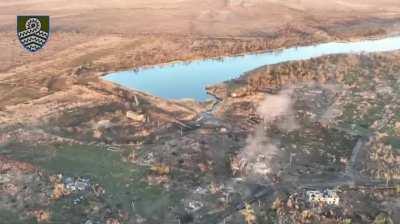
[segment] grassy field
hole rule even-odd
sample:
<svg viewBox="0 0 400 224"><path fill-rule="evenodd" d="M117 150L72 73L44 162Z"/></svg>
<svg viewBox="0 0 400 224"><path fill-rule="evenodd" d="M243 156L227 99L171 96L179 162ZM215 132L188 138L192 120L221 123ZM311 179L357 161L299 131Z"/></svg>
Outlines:
<svg viewBox="0 0 400 224"><path fill-rule="evenodd" d="M145 167L134 166L122 161L120 153L108 151L104 148L93 146L86 146L78 145L54 147L48 145L28 147L25 145L14 144L0 149L0 153L16 160L30 162L50 175L63 174L64 176L77 177L90 177L93 183L100 184L106 191L103 204L114 209L118 208L138 214L145 218L156 222L165 218L168 206L173 206L179 199L176 192L168 192L157 186L150 186L143 181L149 170ZM66 197L54 202L50 206L52 216L52 220L56 223L77 223L87 215L87 209L95 205L99 199L89 195L86 201L81 204L74 206L72 202L74 196ZM132 212L132 202L136 204ZM7 214L5 211L3 215Z"/></svg>

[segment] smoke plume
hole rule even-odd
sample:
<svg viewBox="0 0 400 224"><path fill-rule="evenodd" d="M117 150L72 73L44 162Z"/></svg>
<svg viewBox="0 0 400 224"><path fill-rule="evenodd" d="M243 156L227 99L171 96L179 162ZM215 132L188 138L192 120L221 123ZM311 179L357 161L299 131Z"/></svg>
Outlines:
<svg viewBox="0 0 400 224"><path fill-rule="evenodd" d="M255 133L247 138L247 144L238 156L241 159L246 161L246 173L249 175L265 176L269 174L276 174L281 167L280 162L281 164L283 153L278 146L280 141L268 137L266 133L271 124L275 124L282 130L287 131L291 131L299 127L295 120L294 116L294 112L292 108L292 100L291 96L294 90L290 89L288 90L284 90L275 95L266 95L265 99L260 104L257 109L257 113L264 121L256 128Z"/></svg>

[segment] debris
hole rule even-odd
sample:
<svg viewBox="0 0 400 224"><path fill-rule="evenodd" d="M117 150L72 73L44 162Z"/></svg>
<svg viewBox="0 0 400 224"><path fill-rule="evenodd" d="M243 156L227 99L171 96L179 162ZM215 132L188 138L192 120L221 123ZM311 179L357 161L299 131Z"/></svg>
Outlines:
<svg viewBox="0 0 400 224"><path fill-rule="evenodd" d="M136 155L135 151L132 151L128 156L128 161L132 163L136 162L136 161L138 158L137 153Z"/></svg>
<svg viewBox="0 0 400 224"><path fill-rule="evenodd" d="M223 127L223 128L220 129L220 132L223 133L227 133L227 129Z"/></svg>
<svg viewBox="0 0 400 224"><path fill-rule="evenodd" d="M245 205L245 209L241 211L241 213L244 217L245 220L247 224L252 224L256 223L256 218L255 213L251 206L251 205L246 203Z"/></svg>
<svg viewBox="0 0 400 224"><path fill-rule="evenodd" d="M75 181L70 177L68 177L64 179L65 188L68 190L72 192L78 191L82 191L89 190L91 185L90 184L90 180L89 178L81 177L77 178Z"/></svg>
<svg viewBox="0 0 400 224"><path fill-rule="evenodd" d="M104 188L98 184L96 184L93 189L94 192L97 197L98 197L105 194L106 192Z"/></svg>
<svg viewBox="0 0 400 224"><path fill-rule="evenodd" d="M208 171L209 169L208 165L204 163L199 163L198 166L201 172L204 173Z"/></svg>
<svg viewBox="0 0 400 224"><path fill-rule="evenodd" d="M18 187L15 185L11 183L6 184L3 188L3 190L7 193L11 195L16 195L18 191Z"/></svg>
<svg viewBox="0 0 400 224"><path fill-rule="evenodd" d="M209 186L209 191L213 194L215 194L221 192L221 186L214 182L212 182Z"/></svg>
<svg viewBox="0 0 400 224"><path fill-rule="evenodd" d="M39 91L41 92L39 93L45 94L49 92L49 89L46 87L41 87Z"/></svg>
<svg viewBox="0 0 400 224"><path fill-rule="evenodd" d="M204 208L204 204L202 202L196 201L190 201L188 204L187 210L191 212L195 212L202 208L203 206Z"/></svg>
<svg viewBox="0 0 400 224"><path fill-rule="evenodd" d="M295 207L295 203L293 199L291 198L289 198L286 204L286 205L289 209L293 209Z"/></svg>
<svg viewBox="0 0 400 224"><path fill-rule="evenodd" d="M396 122L395 125L395 131L397 135L400 135L400 122Z"/></svg>
<svg viewBox="0 0 400 224"><path fill-rule="evenodd" d="M231 165L232 175L234 176L238 174L242 174L245 170L247 165L247 160L240 158L236 156L236 157L231 158Z"/></svg>
<svg viewBox="0 0 400 224"><path fill-rule="evenodd" d="M93 224L93 223L90 219L88 220L83 224Z"/></svg>
<svg viewBox="0 0 400 224"><path fill-rule="evenodd" d="M121 151L121 148L120 148L116 146L110 146L106 148L108 149L106 150L116 152Z"/></svg>
<svg viewBox="0 0 400 224"><path fill-rule="evenodd" d="M144 156L144 164L149 164L153 163L155 159L154 160L154 156L153 152L150 152Z"/></svg>
<svg viewBox="0 0 400 224"><path fill-rule="evenodd" d="M104 134L99 130L95 130L93 133L93 137L98 139L102 137L101 136Z"/></svg>
<svg viewBox="0 0 400 224"><path fill-rule="evenodd" d="M126 113L126 117L132 120L132 121L141 123L145 121L145 115L141 114L131 111L127 111Z"/></svg>
<svg viewBox="0 0 400 224"><path fill-rule="evenodd" d="M149 175L148 177L147 175L147 181L149 184L150 185L159 185L169 182L169 177L166 175L157 176L153 175Z"/></svg>
<svg viewBox="0 0 400 224"><path fill-rule="evenodd" d="M50 215L48 211L40 210L36 210L38 211L34 211L33 213L36 218L36 220L40 223L44 222L48 222L50 217Z"/></svg>
<svg viewBox="0 0 400 224"><path fill-rule="evenodd" d="M194 192L200 194L206 194L208 190L205 188L203 188L199 186L199 187L196 188Z"/></svg>
<svg viewBox="0 0 400 224"><path fill-rule="evenodd" d="M73 200L73 204L76 205L77 205L85 199L83 195L82 195L78 197L74 199Z"/></svg>
<svg viewBox="0 0 400 224"><path fill-rule="evenodd" d="M303 221L306 222L307 222L312 219L313 215L311 211L309 210L304 210L303 212L302 210L301 216Z"/></svg>
<svg viewBox="0 0 400 224"><path fill-rule="evenodd" d="M181 133L183 130L183 129L187 130L191 130L195 128L196 127L193 127L182 122L178 120L173 120L172 122L181 128Z"/></svg>
<svg viewBox="0 0 400 224"><path fill-rule="evenodd" d="M329 205L339 205L339 197L336 192L335 190L331 190L327 189L328 190L318 191L308 191L306 192L307 198L310 203L325 203Z"/></svg>
<svg viewBox="0 0 400 224"><path fill-rule="evenodd" d="M258 160L252 164L251 168L255 174L258 174L264 176L270 173L271 173L271 169L270 168L266 163L267 162L265 162Z"/></svg>
<svg viewBox="0 0 400 224"><path fill-rule="evenodd" d="M109 218L108 220L107 218L106 224L120 224L120 223L117 219L113 218Z"/></svg>
<svg viewBox="0 0 400 224"><path fill-rule="evenodd" d="M11 181L10 176L9 178L9 174L0 174L0 184L3 184Z"/></svg>
<svg viewBox="0 0 400 224"><path fill-rule="evenodd" d="M134 95L135 105L138 106L140 105L140 103L136 95Z"/></svg>
<svg viewBox="0 0 400 224"><path fill-rule="evenodd" d="M94 127L96 129L104 128L105 129L110 128L112 125L111 121L106 119L105 119L98 121Z"/></svg>
<svg viewBox="0 0 400 224"><path fill-rule="evenodd" d="M136 223L140 224L146 222L146 219L137 214L135 215L136 221Z"/></svg>
<svg viewBox="0 0 400 224"><path fill-rule="evenodd" d="M165 175L170 173L170 167L166 165L160 164L156 164L151 166L150 170L156 173L157 174L161 175Z"/></svg>
<svg viewBox="0 0 400 224"><path fill-rule="evenodd" d="M60 198L63 196L68 194L68 193L65 188L64 185L65 184L59 183L55 183L51 198L55 200L59 199Z"/></svg>

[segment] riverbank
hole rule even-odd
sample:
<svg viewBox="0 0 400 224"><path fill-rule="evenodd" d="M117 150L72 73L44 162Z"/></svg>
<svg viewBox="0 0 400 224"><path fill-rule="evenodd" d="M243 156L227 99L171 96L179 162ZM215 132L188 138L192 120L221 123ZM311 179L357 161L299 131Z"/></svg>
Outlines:
<svg viewBox="0 0 400 224"><path fill-rule="evenodd" d="M203 101L211 98L205 91L205 87L236 79L245 73L260 67L294 61L306 60L328 55L343 54L353 54L387 52L398 50L400 49L400 36L395 36L378 39L363 40L355 42L334 42L304 46L298 46L290 48L260 53L251 53L239 56L220 57L219 59L212 58L203 60L176 62L149 67L145 67L132 71L126 71L110 73L104 77L104 79L120 85L130 89L145 92L166 99L174 99L176 100L190 98L199 101Z"/></svg>

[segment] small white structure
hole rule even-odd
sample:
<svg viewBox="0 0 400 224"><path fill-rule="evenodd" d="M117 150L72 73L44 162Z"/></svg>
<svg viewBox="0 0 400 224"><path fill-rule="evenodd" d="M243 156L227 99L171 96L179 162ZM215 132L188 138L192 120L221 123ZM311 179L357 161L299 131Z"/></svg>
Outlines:
<svg viewBox="0 0 400 224"><path fill-rule="evenodd" d="M91 185L90 184L90 178L80 177L76 179L71 177L66 177L64 180L65 188L73 192L89 190Z"/></svg>
<svg viewBox="0 0 400 224"><path fill-rule="evenodd" d="M331 190L327 189L328 190L318 191L307 191L306 194L307 198L310 203L324 203L330 205L339 205L339 203L340 199L335 190Z"/></svg>

